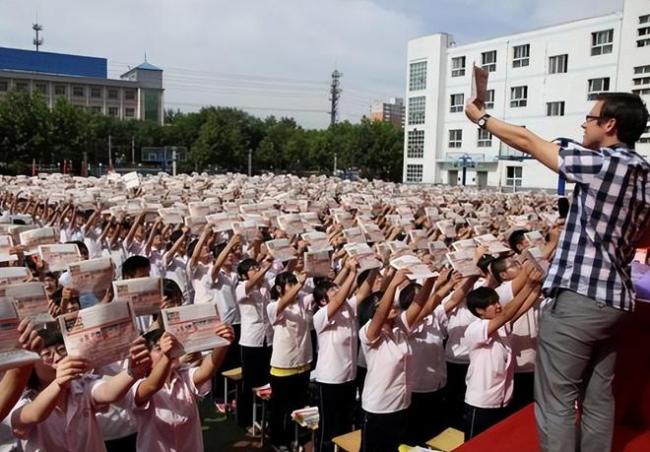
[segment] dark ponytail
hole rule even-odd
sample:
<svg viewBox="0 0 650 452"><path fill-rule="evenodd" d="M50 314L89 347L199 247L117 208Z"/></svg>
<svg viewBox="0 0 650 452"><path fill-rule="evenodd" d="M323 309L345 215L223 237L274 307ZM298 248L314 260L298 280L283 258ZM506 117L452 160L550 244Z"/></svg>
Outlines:
<svg viewBox="0 0 650 452"><path fill-rule="evenodd" d="M285 291L285 285L289 284L293 285L298 283L296 276L291 272L283 272L276 275L274 285L271 289L270 296L272 300L279 300L280 297L284 295Z"/></svg>

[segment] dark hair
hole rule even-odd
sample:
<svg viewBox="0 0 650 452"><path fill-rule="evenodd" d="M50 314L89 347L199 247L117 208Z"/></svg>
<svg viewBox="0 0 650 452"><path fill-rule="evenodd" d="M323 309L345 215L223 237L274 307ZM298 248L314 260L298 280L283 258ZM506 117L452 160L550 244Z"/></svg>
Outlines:
<svg viewBox="0 0 650 452"><path fill-rule="evenodd" d="M399 306L402 311L406 310L410 305L421 288L422 287L419 283L411 282L401 290L398 298Z"/></svg>
<svg viewBox="0 0 650 452"><path fill-rule="evenodd" d="M338 286L334 282L330 280L325 280L327 281L323 281L316 285L313 291L313 299L315 304L321 306L323 301L329 302L327 295L327 291Z"/></svg>
<svg viewBox="0 0 650 452"><path fill-rule="evenodd" d="M480 287L473 290L467 295L466 302L467 307L474 316L481 318L476 309L486 310L489 305L499 302L499 297L497 293L494 289L486 287Z"/></svg>
<svg viewBox="0 0 650 452"><path fill-rule="evenodd" d="M67 244L76 244L81 254L87 257L89 257L89 251L86 245L83 241L68 241Z"/></svg>
<svg viewBox="0 0 650 452"><path fill-rule="evenodd" d="M383 296L383 291L378 291L372 293L358 304L358 308L357 309L358 313L359 327L361 327L371 320L374 315L376 311L377 306Z"/></svg>
<svg viewBox="0 0 650 452"><path fill-rule="evenodd" d="M141 269L150 269L150 260L146 257L137 255L127 258L122 264L122 276L124 279L133 277L136 272Z"/></svg>
<svg viewBox="0 0 650 452"><path fill-rule="evenodd" d="M43 276L43 278L51 278L57 281L57 285L58 283L58 275L53 272L49 271L50 272L46 272Z"/></svg>
<svg viewBox="0 0 650 452"><path fill-rule="evenodd" d="M17 225L26 225L26 222L22 219L12 219L12 224Z"/></svg>
<svg viewBox="0 0 650 452"><path fill-rule="evenodd" d="M242 281L248 280L248 271L252 268L260 265L255 259L247 258L238 264L237 271L239 276Z"/></svg>
<svg viewBox="0 0 650 452"><path fill-rule="evenodd" d="M222 242L213 246L212 251L212 253L215 259L219 256L226 247L227 246L227 242Z"/></svg>
<svg viewBox="0 0 650 452"><path fill-rule="evenodd" d="M498 260L494 256L487 254L483 255L483 257L482 255L477 264L478 268L485 273L487 273L490 266L495 260Z"/></svg>
<svg viewBox="0 0 650 452"><path fill-rule="evenodd" d="M183 235L183 231L179 230L174 230L170 235L165 247L165 251L169 251L172 247Z"/></svg>
<svg viewBox="0 0 650 452"><path fill-rule="evenodd" d="M358 287L360 287L370 276L374 269L366 269L358 274L356 281L357 288Z"/></svg>
<svg viewBox="0 0 650 452"><path fill-rule="evenodd" d="M285 293L284 289L287 284L297 284L298 281L295 275L291 272L282 272L275 276L274 286L271 289L270 294L270 298L274 300L278 300Z"/></svg>
<svg viewBox="0 0 650 452"><path fill-rule="evenodd" d="M168 298L172 298L177 297L182 299L183 295L182 291L178 285L175 281L170 279L164 278L163 281L163 295Z"/></svg>
<svg viewBox="0 0 650 452"><path fill-rule="evenodd" d="M61 306L62 294L63 288L59 286L52 294L50 298L53 303L57 306Z"/></svg>
<svg viewBox="0 0 650 452"><path fill-rule="evenodd" d="M531 231L524 229L519 229L512 232L508 238L508 242L509 246L512 250L518 254L520 253L517 248L520 243L525 240L525 234Z"/></svg>
<svg viewBox="0 0 650 452"><path fill-rule="evenodd" d="M194 239L188 243L186 251L186 255L190 258L193 254L195 249L199 242L199 239Z"/></svg>
<svg viewBox="0 0 650 452"><path fill-rule="evenodd" d="M163 328L154 329L146 332L142 336L145 340L147 347L151 351L156 344L160 339L165 332Z"/></svg>
<svg viewBox="0 0 650 452"><path fill-rule="evenodd" d="M602 119L615 119L617 138L620 142L627 144L630 148L634 148L635 144L643 133L647 125L648 119L648 111L640 97L636 94L624 92L608 92L600 93L596 98L597 101L604 101L600 115Z"/></svg>
<svg viewBox="0 0 650 452"><path fill-rule="evenodd" d="M500 283L504 282L500 276L501 273L507 271L508 261L508 257L502 256L493 261L490 265L490 270L493 277Z"/></svg>

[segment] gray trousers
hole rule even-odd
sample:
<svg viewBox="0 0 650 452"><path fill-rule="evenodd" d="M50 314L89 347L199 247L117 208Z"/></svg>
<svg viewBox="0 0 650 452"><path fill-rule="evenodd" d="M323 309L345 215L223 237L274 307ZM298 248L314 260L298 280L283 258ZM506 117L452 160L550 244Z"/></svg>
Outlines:
<svg viewBox="0 0 650 452"><path fill-rule="evenodd" d="M611 450L614 421L614 398L612 392L616 355L615 339L626 313L568 290L561 290L552 305L542 313L538 338L535 379L535 413L541 451L546 452L559 452L579 450L583 452L606 452ZM579 423L577 418L576 401L582 406L582 414Z"/></svg>

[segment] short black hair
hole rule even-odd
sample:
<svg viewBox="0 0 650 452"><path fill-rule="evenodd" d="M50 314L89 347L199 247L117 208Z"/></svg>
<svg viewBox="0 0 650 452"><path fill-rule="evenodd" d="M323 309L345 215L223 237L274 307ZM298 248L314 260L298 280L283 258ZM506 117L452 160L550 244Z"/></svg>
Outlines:
<svg viewBox="0 0 650 452"><path fill-rule="evenodd" d="M86 244L82 241L68 241L67 244L76 244L81 254L86 256L89 257L89 251Z"/></svg>
<svg viewBox="0 0 650 452"><path fill-rule="evenodd" d="M284 288L286 284L297 284L298 281L295 275L291 272L285 272L278 273L275 278L273 287L271 288L270 295L271 299L278 300L284 293Z"/></svg>
<svg viewBox="0 0 650 452"><path fill-rule="evenodd" d="M358 304L358 314L359 326L361 327L371 320L376 312L377 306L381 300L383 296L383 291L378 291L372 293Z"/></svg>
<svg viewBox="0 0 650 452"><path fill-rule="evenodd" d="M259 265L256 259L251 258L247 258L238 264L237 271L241 280L248 280L248 271L252 268Z"/></svg>
<svg viewBox="0 0 650 452"><path fill-rule="evenodd" d="M133 277L137 270L144 269L150 269L150 260L146 257L138 255L135 255L128 258L123 262L122 267L122 278L128 278Z"/></svg>
<svg viewBox="0 0 650 452"><path fill-rule="evenodd" d="M146 343L149 350L152 350L153 348L160 339L165 332L163 328L154 329L146 332L142 336L145 340Z"/></svg>
<svg viewBox="0 0 650 452"><path fill-rule="evenodd" d="M317 284L314 289L312 294L314 303L320 305L324 301L329 302L327 295L328 290L337 286L333 281L329 280L325 280Z"/></svg>
<svg viewBox="0 0 650 452"><path fill-rule="evenodd" d="M493 276L499 283L503 282L500 276L501 273L507 271L508 257L506 256L501 256L500 258L494 259L490 265L490 269Z"/></svg>
<svg viewBox="0 0 650 452"><path fill-rule="evenodd" d="M182 291L177 283L173 279L163 278L163 295L168 298L172 298L177 297L182 299L183 295Z"/></svg>
<svg viewBox="0 0 650 452"><path fill-rule="evenodd" d="M508 243L510 248L514 251L519 254L517 247L525 238L524 234L531 232L526 229L518 229L513 231L508 238Z"/></svg>
<svg viewBox="0 0 650 452"><path fill-rule="evenodd" d="M648 110L640 97L636 94L624 92L607 92L599 94L596 98L597 101L603 101L602 109L599 116L604 119L616 119L617 139L632 148L644 132L648 122Z"/></svg>
<svg viewBox="0 0 650 452"><path fill-rule="evenodd" d="M407 310L415 298L422 286L419 283L411 282L401 290L398 298L400 309L403 311Z"/></svg>
<svg viewBox="0 0 650 452"><path fill-rule="evenodd" d="M466 298L466 304L468 309L475 316L481 318L476 309L481 309L485 310L489 306L499 301L499 297L497 293L494 289L486 287L480 287L469 292Z"/></svg>

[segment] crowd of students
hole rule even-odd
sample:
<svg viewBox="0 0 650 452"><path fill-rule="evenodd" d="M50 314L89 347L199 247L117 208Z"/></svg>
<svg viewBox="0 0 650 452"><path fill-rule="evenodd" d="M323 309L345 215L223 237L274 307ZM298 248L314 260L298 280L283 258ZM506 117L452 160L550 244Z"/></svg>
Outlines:
<svg viewBox="0 0 650 452"><path fill-rule="evenodd" d="M212 392L215 408L224 412L236 407L223 405L223 383L216 371L242 366L243 381L236 402L237 418L243 428L251 427L253 389L270 383L270 441L278 451L290 447L294 434L291 412L316 403L320 414L316 450L333 451L332 437L362 428L362 451L394 451L399 444L422 445L449 425L463 430L467 440L532 401L537 320L545 301L539 292L544 273L525 250L531 245L524 236L529 227L539 229L546 238L542 259L551 260L564 224L555 211L555 198L547 195L488 195L457 190L423 195L419 201L400 196L398 189L385 199L376 196L368 211L346 201L355 195L344 183L327 195L356 219L377 223L387 241L401 241L409 246L388 256L377 253L381 267L366 269L344 250L344 226L338 222L334 210L314 202L320 195L307 192L305 181L294 194L318 214L319 225L313 227L326 233L330 247L330 275L313 277L306 272L303 254L310 246L300 235L289 236L279 225L260 226L257 238L246 238L231 231L214 232L208 224L197 228L181 224L166 224L161 216L138 213L116 214L98 205L90 209L72 201L52 202L16 188L4 190L0 196L3 222L58 226L62 243L76 243L84 260L109 255L118 269L116 278L163 277L163 307L214 302L223 324L214 332L232 343L207 353L171 358L176 339L164 331L157 318L138 318L142 336L129 349L129 359L101 369L89 369L83 356L68 356L60 334L55 328L21 322L21 346L41 353L36 365L7 370L0 382L3 448L28 451L81 450L195 451L203 449L198 400ZM68 274L49 271L48 263L17 245L11 251L18 260L0 264L29 267L33 279L44 283L53 317L113 300L113 292L79 295ZM466 219L509 246L511 251L492 255L484 245L472 247L477 273L467 277L409 241L409 229L426 230L426 240L450 243L479 235ZM410 279L409 269L394 269L389 263L396 253L413 253L434 272L426 278ZM297 257L280 263L264 245L267 240L288 237ZM437 207L440 218L454 218L453 236L445 236L424 208ZM398 212L407 220L397 224L388 217ZM131 191L128 199L142 198L142 190ZM285 203L279 199L274 207L281 212ZM521 225L521 216L527 216L529 224Z"/></svg>

